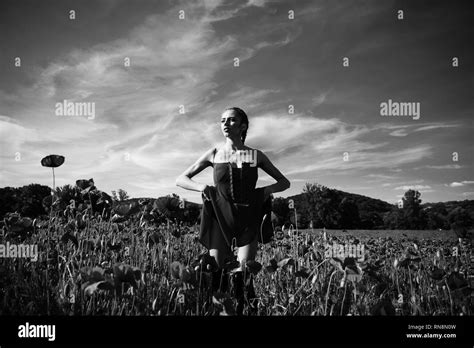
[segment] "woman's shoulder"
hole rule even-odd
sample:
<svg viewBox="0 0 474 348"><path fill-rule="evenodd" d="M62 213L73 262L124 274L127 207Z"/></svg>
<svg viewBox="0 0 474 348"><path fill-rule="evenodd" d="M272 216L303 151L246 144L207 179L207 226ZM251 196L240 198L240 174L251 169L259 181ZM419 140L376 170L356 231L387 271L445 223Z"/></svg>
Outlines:
<svg viewBox="0 0 474 348"><path fill-rule="evenodd" d="M199 158L198 162L207 162L211 164L209 165L213 165L213 162L216 151L216 147L211 147Z"/></svg>

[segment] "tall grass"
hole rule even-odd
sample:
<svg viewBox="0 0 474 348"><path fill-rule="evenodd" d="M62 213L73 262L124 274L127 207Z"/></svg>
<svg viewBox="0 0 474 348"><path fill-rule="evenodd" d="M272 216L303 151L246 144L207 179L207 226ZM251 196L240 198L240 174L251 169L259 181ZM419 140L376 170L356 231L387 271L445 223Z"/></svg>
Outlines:
<svg viewBox="0 0 474 348"><path fill-rule="evenodd" d="M23 315L215 315L224 314L222 301L212 297L210 286L210 273L201 260L206 251L197 240L197 228L188 228L174 222L157 225L145 223L140 215L122 223L107 222L101 217L85 216L85 225L73 217L65 218L56 214L45 220L37 220L34 232L22 239L11 233L3 233L0 242L37 244L41 255L36 263L26 259L0 259L0 314ZM365 260L357 265L363 270L360 282L348 276L349 270L324 257L324 243L352 243L355 237L348 233L338 236L329 232L301 231L291 226L282 234L278 234L272 243L259 246L257 260L264 268L254 277L257 296L257 315L361 315L473 315L472 289L467 284L472 248L466 247L465 241L446 241L412 238L395 240L387 236L361 239L366 251ZM170 268L174 261L178 267L176 272ZM453 254L454 247L458 249L457 256Z"/></svg>

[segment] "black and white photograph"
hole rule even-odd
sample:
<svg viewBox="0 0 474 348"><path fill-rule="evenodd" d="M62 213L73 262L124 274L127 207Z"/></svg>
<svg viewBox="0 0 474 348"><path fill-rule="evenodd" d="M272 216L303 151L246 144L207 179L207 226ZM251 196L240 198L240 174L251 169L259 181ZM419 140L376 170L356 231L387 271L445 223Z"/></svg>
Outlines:
<svg viewBox="0 0 474 348"><path fill-rule="evenodd" d="M413 0L146 0L15 0L0 2L0 321L0 344L79 343L94 339L71 336L78 329L99 333L108 323L117 333L135 327L136 337L113 337L112 341L137 342L181 324L184 331L173 338L174 342L219 344L225 336L252 343L243 330L255 331L263 342L301 342L318 326L321 340L332 342L376 343L385 335L385 344L473 344L471 323L474 312L474 45L474 7L469 1ZM309 331L292 339L283 332L285 322L295 331ZM211 328L201 337L199 324ZM237 329L224 332L231 321ZM275 319L273 329L263 328Z"/></svg>

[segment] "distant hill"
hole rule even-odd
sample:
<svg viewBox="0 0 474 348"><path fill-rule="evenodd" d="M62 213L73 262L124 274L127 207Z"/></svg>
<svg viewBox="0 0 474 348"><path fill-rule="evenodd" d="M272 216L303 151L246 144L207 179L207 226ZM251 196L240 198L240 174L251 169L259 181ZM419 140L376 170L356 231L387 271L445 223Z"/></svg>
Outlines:
<svg viewBox="0 0 474 348"><path fill-rule="evenodd" d="M383 228L383 215L397 207L382 200L330 188L315 184L320 188L310 200L307 193L302 193L288 197L287 200L293 199L297 210L301 215L299 219L302 227L308 227L310 222L313 221L313 227L340 228L362 228L366 229L379 228ZM290 215L288 222L295 224Z"/></svg>
<svg viewBox="0 0 474 348"><path fill-rule="evenodd" d="M457 207L460 207L474 212L474 200L466 200L468 199L461 201L454 201L438 202L432 203L434 202L422 203L421 206L422 206L424 210L437 209L449 209L447 210L453 209Z"/></svg>
<svg viewBox="0 0 474 348"><path fill-rule="evenodd" d="M347 198L353 201L358 207L360 211L367 211L386 212L397 206L381 200L358 194L351 193L335 189L329 189L332 191L338 196L340 200ZM287 199L292 199L299 202L304 200L304 193L303 193L288 197Z"/></svg>
<svg viewBox="0 0 474 348"><path fill-rule="evenodd" d="M455 201L421 204L421 195L418 191L408 190L403 197L404 206L400 208L396 204L391 204L382 200L330 188L317 184L306 184L302 193L285 198L287 199L278 198L274 200L274 211L281 220L281 224L295 224L295 211L288 209L288 203L292 198L297 214L298 228L309 228L311 221L315 228L319 227L349 229L455 229L462 230L461 234L466 233L467 229L474 227L474 200Z"/></svg>

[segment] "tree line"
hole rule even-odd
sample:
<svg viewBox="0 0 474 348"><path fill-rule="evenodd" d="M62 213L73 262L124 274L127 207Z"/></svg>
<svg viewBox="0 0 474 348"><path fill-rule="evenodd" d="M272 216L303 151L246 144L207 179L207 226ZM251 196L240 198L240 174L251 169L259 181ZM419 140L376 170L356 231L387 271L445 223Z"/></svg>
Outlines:
<svg viewBox="0 0 474 348"><path fill-rule="evenodd" d="M287 198L276 198L273 202L273 211L280 219L282 224L298 224L298 228L309 228L312 222L313 228L346 229L411 229L415 230L428 229L441 229L446 230L453 229L468 230L474 227L474 202L470 200L422 204L420 191L412 190L405 192L400 205L395 205L373 198L341 191L318 184L306 183L301 194ZM289 199L293 200L295 209L290 209Z"/></svg>
<svg viewBox="0 0 474 348"><path fill-rule="evenodd" d="M401 206L390 204L381 200L329 188L319 184L306 183L301 194L286 198L274 198L273 203L273 211L277 218L278 225L291 224L300 228L310 228L311 224L315 228L342 229L441 229L446 230L453 229L461 231L461 235L474 227L474 200L469 200L432 203L422 203L420 191L409 190L403 195ZM43 198L51 194L51 189L47 186L36 184L31 184L19 188L5 187L0 189L0 220L8 212L18 212L23 216L36 217L40 215L47 214L42 203ZM70 185L56 188L56 194L67 202L73 197L74 188ZM185 217L199 220L200 204L188 202L185 207L191 210ZM130 199L125 190L112 191L112 200L121 201ZM166 197L170 202L170 211L178 210L179 196L173 194ZM292 199L294 209L289 207Z"/></svg>

